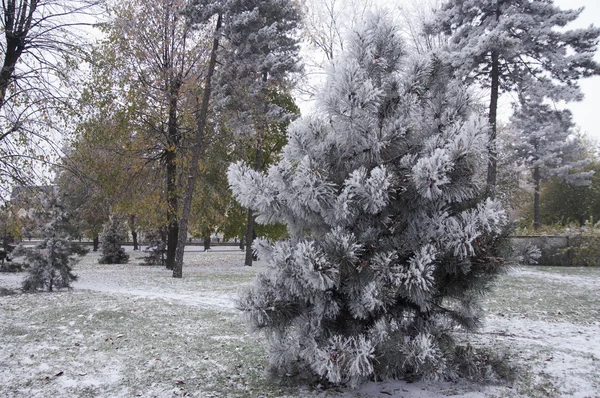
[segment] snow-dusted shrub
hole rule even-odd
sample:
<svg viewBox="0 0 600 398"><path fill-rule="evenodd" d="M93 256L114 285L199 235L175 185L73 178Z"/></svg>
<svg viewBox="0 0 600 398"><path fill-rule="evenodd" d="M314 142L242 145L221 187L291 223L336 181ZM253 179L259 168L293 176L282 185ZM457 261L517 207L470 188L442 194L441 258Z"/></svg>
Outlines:
<svg viewBox="0 0 600 398"><path fill-rule="evenodd" d="M569 241L572 259L571 261L571 265L576 266L600 266L600 236L594 235L588 236L572 236Z"/></svg>
<svg viewBox="0 0 600 398"><path fill-rule="evenodd" d="M512 259L516 264L527 265L533 265L538 264L541 257L542 253L540 248L534 244L526 241L521 243L519 240L513 240L512 247L512 251L511 255Z"/></svg>
<svg viewBox="0 0 600 398"><path fill-rule="evenodd" d="M0 288L0 297L12 295L16 294L16 292L10 289L5 288L1 287Z"/></svg>
<svg viewBox="0 0 600 398"><path fill-rule="evenodd" d="M43 199L41 207L36 214L41 226L42 242L33 248L27 248L20 246L15 249L15 256L24 256L25 262L28 266L28 275L23 282L23 290L33 292L40 290L51 291L62 288L70 288L70 283L78 278L72 272L72 266L78 261L76 256L82 256L88 253L87 249L67 239L71 226L69 215L55 195L50 194L48 198Z"/></svg>
<svg viewBox="0 0 600 398"><path fill-rule="evenodd" d="M164 258L164 254L166 249L166 243L163 239L160 232L156 231L153 231L146 235L146 239L148 246L143 250L148 254L143 259L145 265L163 265Z"/></svg>
<svg viewBox="0 0 600 398"><path fill-rule="evenodd" d="M0 272L5 272L10 273L15 272L19 272L23 271L23 264L13 261L3 261L5 262L0 262Z"/></svg>
<svg viewBox="0 0 600 398"><path fill-rule="evenodd" d="M281 161L262 175L243 163L231 165L228 171L229 184L238 202L256 211L258 223L286 222L291 239L274 243L260 241L254 246L268 267L241 296L238 304L251 326L267 335L271 368L276 374L308 374L333 382L354 385L371 378L453 378L460 372L461 356L457 354L453 334L457 330L471 330L478 326L481 313L478 298L503 265L496 249L501 240L497 236L505 222L505 213L497 201L484 197L482 182L488 160L488 126L466 89L452 79L444 63L434 55L406 57L398 31L384 16L371 16L363 29L352 34L347 51L328 69L328 79L317 112L291 124Z"/></svg>
<svg viewBox="0 0 600 398"><path fill-rule="evenodd" d="M29 266L29 274L23 282L23 290L31 292L41 290L46 290L51 292L55 289L66 288L70 288L70 283L78 278L72 272L72 266L78 261L75 255L83 255L87 252L78 245L59 238L46 238L38 245L34 249L25 250L23 253Z"/></svg>
<svg viewBox="0 0 600 398"><path fill-rule="evenodd" d="M99 264L124 264L129 261L129 257L121 246L121 242L125 240L122 230L123 228L120 221L117 217L112 217L104 227L103 231L100 238L101 240L101 256L99 260Z"/></svg>

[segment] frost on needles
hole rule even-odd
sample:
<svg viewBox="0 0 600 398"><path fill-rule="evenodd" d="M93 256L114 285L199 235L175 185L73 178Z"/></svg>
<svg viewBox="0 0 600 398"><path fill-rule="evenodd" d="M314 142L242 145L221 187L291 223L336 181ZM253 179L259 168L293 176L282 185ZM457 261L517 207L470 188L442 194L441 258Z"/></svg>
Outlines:
<svg viewBox="0 0 600 398"><path fill-rule="evenodd" d="M281 161L262 175L243 162L231 165L228 172L230 186L239 203L256 211L260 223L286 222L291 238L277 242L257 241L256 248L268 267L240 297L239 306L253 327L266 333L271 367L275 373L313 375L335 383L355 385L366 379L405 378L453 378L466 367L453 338L454 331L477 328L481 314L477 299L503 264L497 257L498 236L505 223L505 214L498 202L482 196L487 161L488 126L467 90L454 80L445 64L435 56L407 56L394 24L381 16L371 16L362 28L351 35L347 51L330 67L318 111L291 124Z"/></svg>

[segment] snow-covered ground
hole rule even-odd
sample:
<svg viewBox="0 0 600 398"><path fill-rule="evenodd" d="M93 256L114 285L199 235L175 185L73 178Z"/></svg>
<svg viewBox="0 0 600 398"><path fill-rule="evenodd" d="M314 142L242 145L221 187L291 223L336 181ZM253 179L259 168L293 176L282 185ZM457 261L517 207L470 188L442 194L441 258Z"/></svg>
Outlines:
<svg viewBox="0 0 600 398"><path fill-rule="evenodd" d="M514 382L488 386L469 383L413 383L397 382L369 383L356 390L322 390L317 386L300 387L271 381L265 375L264 343L261 337L247 332L235 309L235 298L240 287L249 283L262 266L243 267L243 254L237 250L205 252L187 252L183 279L174 279L164 268L140 266L139 252L128 265L98 265L98 254L88 254L74 270L80 276L72 291L47 294L15 294L0 297L0 397L161 397L191 396L198 397L437 397L455 396L476 397L600 397L600 268L519 268L500 278L486 302L488 317L484 329L470 337L477 345L489 346L495 352L506 354L519 375ZM24 274L0 274L0 288L17 289Z"/></svg>

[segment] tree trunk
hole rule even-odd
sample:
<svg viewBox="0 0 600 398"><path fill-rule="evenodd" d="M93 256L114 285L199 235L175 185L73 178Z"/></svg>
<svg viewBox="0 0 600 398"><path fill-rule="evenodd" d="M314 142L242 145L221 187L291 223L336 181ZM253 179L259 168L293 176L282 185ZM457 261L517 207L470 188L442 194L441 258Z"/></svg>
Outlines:
<svg viewBox="0 0 600 398"><path fill-rule="evenodd" d="M134 251L139 250L138 239L138 235L136 231L135 224L135 215L132 214L130 217L130 228L132 236L133 244L133 249Z"/></svg>
<svg viewBox="0 0 600 398"><path fill-rule="evenodd" d="M246 238L245 255L245 266L252 266L253 262L253 255L252 250L253 252L252 246L254 235L254 217L252 209L248 209L247 228L246 235L245 240Z"/></svg>
<svg viewBox="0 0 600 398"><path fill-rule="evenodd" d="M208 235L204 235L203 237L203 241L204 251L208 251L211 247L211 241L210 232Z"/></svg>
<svg viewBox="0 0 600 398"><path fill-rule="evenodd" d="M167 269L172 270L174 269L176 260L176 251L178 242L179 232L178 223L176 219L174 222L169 223L167 228L168 230L166 242L167 242L166 253L166 260L165 264Z"/></svg>
<svg viewBox="0 0 600 398"><path fill-rule="evenodd" d="M166 240L167 244L166 263L166 269L174 269L175 259L175 255L178 239L178 232L179 232L177 216L178 210L178 201L176 189L176 176L175 153L171 146L171 148L167 150L166 163L167 185L167 227Z"/></svg>
<svg viewBox="0 0 600 398"><path fill-rule="evenodd" d="M497 51L492 51L491 88L491 92L489 114L490 133L489 152L489 160L487 174L487 191L489 196L494 198L496 193L497 161L496 139L497 135L497 112L499 92L499 56Z"/></svg>
<svg viewBox="0 0 600 398"><path fill-rule="evenodd" d="M497 150L496 146L497 128L497 113L499 93L500 66L499 59L499 53L496 49L491 52L491 70L490 74L491 82L491 88L489 114L490 133L489 152L489 160L487 174L487 193L490 198L495 198L496 192L497 166ZM496 6L496 21L499 21L501 13L500 10L500 1Z"/></svg>
<svg viewBox="0 0 600 398"><path fill-rule="evenodd" d="M540 226L540 215L539 202L540 184L541 178L540 171L538 166L536 166L533 171L534 189L534 217L533 226L534 230L538 230Z"/></svg>
<svg viewBox="0 0 600 398"><path fill-rule="evenodd" d="M5 40L4 57L2 67L0 71L0 110L5 103L6 93L11 82L17 64L25 48L25 41L28 37L32 19L38 2L25 1L17 8L14 1L9 1L3 9L3 29ZM0 134L0 139L4 137L1 132Z"/></svg>
<svg viewBox="0 0 600 398"><path fill-rule="evenodd" d="M96 252L98 251L99 245L99 239L98 235L95 235L93 239L93 251Z"/></svg>
<svg viewBox="0 0 600 398"><path fill-rule="evenodd" d="M132 230L133 249L135 251L139 250L138 237L138 235L136 231L134 230Z"/></svg>
<svg viewBox="0 0 600 398"><path fill-rule="evenodd" d="M246 247L245 266L252 266L253 259L254 257L252 245L253 245L253 241L256 235L254 229L254 216L253 212L250 208L248 211L247 227L246 236ZM262 166L262 143L259 137L257 143L257 147L255 160L254 164L254 168L256 171L260 171Z"/></svg>
<svg viewBox="0 0 600 398"><path fill-rule="evenodd" d="M176 81L170 89L170 95L168 125L167 138L167 144L165 160L166 165L167 222L167 249L166 268L172 270L175 266L175 259L179 233L178 212L179 204L178 202L177 181L176 149L179 142L179 138L177 120L177 94L179 90L179 85Z"/></svg>
<svg viewBox="0 0 600 398"><path fill-rule="evenodd" d="M191 210L192 199L198 172L198 168L199 160L205 134L210 96L212 87L212 81L217 59L217 53L219 45L219 36L221 31L222 19L222 15L218 14L209 63L201 105L197 119L197 125L195 133L195 140L185 193L181 218L179 225L179 234L176 252L176 259L173 271L173 277L178 278L182 278L183 258L185 247L188 227L188 223Z"/></svg>

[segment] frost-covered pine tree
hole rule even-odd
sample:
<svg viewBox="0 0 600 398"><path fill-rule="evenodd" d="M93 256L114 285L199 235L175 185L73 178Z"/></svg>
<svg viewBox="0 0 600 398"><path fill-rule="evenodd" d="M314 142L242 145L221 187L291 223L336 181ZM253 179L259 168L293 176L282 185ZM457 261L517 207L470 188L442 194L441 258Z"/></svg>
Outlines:
<svg viewBox="0 0 600 398"><path fill-rule="evenodd" d="M281 160L263 175L242 162L229 166L229 185L240 204L255 209L259 223L285 222L291 239L274 243L259 240L255 247L268 267L242 295L238 304L253 327L267 336L271 369L278 374L308 373L333 382L355 385L366 378L454 377L459 371L461 359L451 334L458 328L470 330L479 324L480 312L477 299L502 265L495 252L505 215L498 202L481 197L487 160L488 124L475 110L471 95L451 77L448 68L435 56L406 56L397 28L382 15L371 15L363 28L350 35L346 52L330 67L318 112L294 122L288 130L288 141Z"/></svg>
<svg viewBox="0 0 600 398"><path fill-rule="evenodd" d="M501 93L514 91L526 76L533 77L539 87L538 92L544 91L544 96L555 100L576 101L582 98L578 83L578 79L600 74L600 66L594 59L600 34L600 29L593 26L583 29L566 29L569 23L577 19L582 10L562 10L555 6L553 0L445 0L435 22L428 29L433 32L443 32L449 35L448 58L459 75L469 81L474 81L490 89L489 120L491 127L491 138L495 140L498 100ZM492 142L490 146L491 158L488 170L488 183L493 193L496 180L496 150Z"/></svg>
<svg viewBox="0 0 600 398"><path fill-rule="evenodd" d="M534 189L534 216L533 227L537 230L540 226L540 182L554 175L569 184L577 186L589 185L593 171L581 171L580 169L588 163L584 156L585 151L574 131L571 111L556 109L550 102L544 102L544 96L533 88L523 91L520 97L519 105L511 118L511 125L516 131L518 139L516 147L518 155L523 164L530 168Z"/></svg>
<svg viewBox="0 0 600 398"><path fill-rule="evenodd" d="M124 236L122 231L123 227L120 221L117 217L112 216L108 222L104 227L103 231L100 237L101 241L101 256L99 260L99 264L124 264L129 261L129 257L121 246L121 242L124 241Z"/></svg>
<svg viewBox="0 0 600 398"><path fill-rule="evenodd" d="M258 123L252 118L269 119L274 112L281 113L282 107L275 108L264 102L273 86L270 82L277 82L279 77L286 76L285 66L296 62L295 50L296 42L291 36L298 19L294 0L189 0L185 11L189 23L196 27L206 27L207 23L214 26L212 46L204 83L201 105L197 110L195 138L182 208L178 242L173 277L182 277L183 255L200 155L207 147L207 132L209 105L218 111L234 108L236 113L235 119L248 121L248 126L255 127ZM210 96L214 93L219 99L219 106L215 106ZM226 120L230 115L220 114L221 118ZM247 236L252 237L250 227ZM256 109L257 102L261 105L260 109ZM213 78L219 82L213 84ZM254 218L249 214L249 221Z"/></svg>
<svg viewBox="0 0 600 398"><path fill-rule="evenodd" d="M217 3L223 17L222 38L219 56L220 63L215 72L215 89L214 97L215 107L226 115L226 123L238 135L255 135L270 124L284 122L295 116L272 98L277 91L287 89L291 74L300 70L298 55L299 47L296 33L301 17L294 0L238 0L216 1L212 0L207 2Z"/></svg>
<svg viewBox="0 0 600 398"><path fill-rule="evenodd" d="M215 105L228 125L253 159L252 164L255 170L264 170L265 161L269 156L269 136L278 129L274 125L288 123L297 115L277 101L289 88L290 75L300 70L300 64L298 60L299 40L296 33L301 17L296 4L291 0L228 0L223 3L223 42L219 60L221 64L216 71ZM253 210L249 209L247 217L245 265L251 266L253 259L252 244L255 234Z"/></svg>
<svg viewBox="0 0 600 398"><path fill-rule="evenodd" d="M78 278L72 272L72 267L77 261L76 255L83 255L87 253L86 249L68 240L68 236L71 226L68 213L55 195L49 193L49 197L42 199L41 207L35 214L36 219L44 223L40 228L42 242L30 250L20 246L17 250L18 255L23 255L29 266L29 273L22 285L24 291L34 292L40 290L46 290L51 292L55 289L70 288L70 283Z"/></svg>

